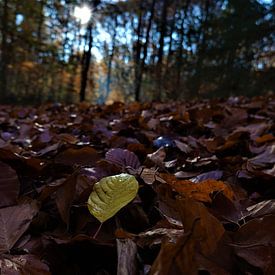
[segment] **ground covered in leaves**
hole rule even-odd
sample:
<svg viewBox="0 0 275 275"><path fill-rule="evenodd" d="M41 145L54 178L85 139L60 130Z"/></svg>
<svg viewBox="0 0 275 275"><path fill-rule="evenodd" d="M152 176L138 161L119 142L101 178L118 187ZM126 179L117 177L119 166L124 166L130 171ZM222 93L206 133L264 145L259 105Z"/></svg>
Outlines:
<svg viewBox="0 0 275 275"><path fill-rule="evenodd" d="M275 140L274 136L275 98L261 97L250 99L236 97L223 100L139 104L135 103L128 105L118 103L108 106L92 106L85 104L66 106L59 104L46 105L36 108L0 106L0 264L1 274L153 274L269 274L275 274L275 165ZM127 173L135 176L139 184L139 191L135 199L104 223L97 236L93 237L100 224L88 211L87 201L95 183L104 177L121 173Z"/></svg>

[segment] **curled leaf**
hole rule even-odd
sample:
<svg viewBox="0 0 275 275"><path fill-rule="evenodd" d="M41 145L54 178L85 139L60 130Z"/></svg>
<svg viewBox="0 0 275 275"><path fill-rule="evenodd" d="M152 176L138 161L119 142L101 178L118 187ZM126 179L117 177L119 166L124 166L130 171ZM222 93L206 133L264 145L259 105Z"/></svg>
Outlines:
<svg viewBox="0 0 275 275"><path fill-rule="evenodd" d="M134 199L138 191L138 183L134 176L125 173L117 175L106 177L102 179L94 185L93 191L90 195L88 201L88 208L91 214L95 217L101 222L103 222L115 215L118 211Z"/></svg>

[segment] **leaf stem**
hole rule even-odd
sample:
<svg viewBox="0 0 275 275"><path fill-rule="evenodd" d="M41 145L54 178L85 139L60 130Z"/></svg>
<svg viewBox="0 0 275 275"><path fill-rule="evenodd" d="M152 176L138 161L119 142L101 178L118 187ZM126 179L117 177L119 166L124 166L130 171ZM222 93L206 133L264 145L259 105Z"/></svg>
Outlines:
<svg viewBox="0 0 275 275"><path fill-rule="evenodd" d="M96 239L97 236L103 224L104 223L100 223L99 227L98 228L93 237L93 239Z"/></svg>

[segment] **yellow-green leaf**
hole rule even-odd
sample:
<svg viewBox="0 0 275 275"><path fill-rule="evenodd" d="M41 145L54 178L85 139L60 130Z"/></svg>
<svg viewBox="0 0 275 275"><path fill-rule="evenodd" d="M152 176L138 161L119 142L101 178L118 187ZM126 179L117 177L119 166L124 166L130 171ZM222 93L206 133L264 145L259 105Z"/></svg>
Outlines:
<svg viewBox="0 0 275 275"><path fill-rule="evenodd" d="M125 173L117 175L106 177L102 179L94 185L93 190L89 197L88 202L88 208L91 214L97 218L101 222L103 222L115 215L118 211L134 199L138 191L138 183L134 176Z"/></svg>

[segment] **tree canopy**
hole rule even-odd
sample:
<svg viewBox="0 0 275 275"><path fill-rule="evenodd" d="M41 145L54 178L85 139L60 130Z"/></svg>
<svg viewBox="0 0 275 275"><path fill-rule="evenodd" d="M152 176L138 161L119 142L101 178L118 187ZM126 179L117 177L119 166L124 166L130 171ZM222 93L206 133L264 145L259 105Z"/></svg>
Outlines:
<svg viewBox="0 0 275 275"><path fill-rule="evenodd" d="M0 94L2 102L39 103L46 101L59 101L72 102L87 100L101 103L112 100L161 100L196 97L222 97L232 95L253 95L275 91L272 79L275 68L275 22L274 17L275 5L274 1L260 0L144 0L113 1L109 0L78 1L68 0L1 0L0 5ZM83 22L85 4L86 12L90 9L91 17L87 22ZM79 12L78 17L74 11L77 7Z"/></svg>

